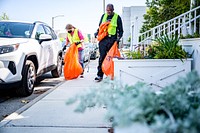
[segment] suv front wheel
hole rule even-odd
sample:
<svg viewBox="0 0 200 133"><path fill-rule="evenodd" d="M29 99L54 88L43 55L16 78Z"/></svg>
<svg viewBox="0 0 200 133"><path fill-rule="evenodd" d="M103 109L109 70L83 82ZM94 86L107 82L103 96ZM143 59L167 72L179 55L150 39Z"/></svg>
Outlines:
<svg viewBox="0 0 200 133"><path fill-rule="evenodd" d="M32 94L34 90L34 84L36 80L36 72L35 67L33 62L29 60L26 61L26 62L22 76L22 82L21 87L19 87L16 91L17 95L24 96L28 96Z"/></svg>

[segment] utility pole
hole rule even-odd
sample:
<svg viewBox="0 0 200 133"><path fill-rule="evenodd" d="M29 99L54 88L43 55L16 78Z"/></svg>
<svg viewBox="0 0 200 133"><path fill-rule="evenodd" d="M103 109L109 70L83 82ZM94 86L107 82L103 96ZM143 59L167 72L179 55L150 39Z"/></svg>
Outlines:
<svg viewBox="0 0 200 133"><path fill-rule="evenodd" d="M103 0L103 13L105 13L105 0Z"/></svg>
<svg viewBox="0 0 200 133"><path fill-rule="evenodd" d="M52 29L54 29L54 19L58 17L64 17L64 15L59 15L52 17Z"/></svg>

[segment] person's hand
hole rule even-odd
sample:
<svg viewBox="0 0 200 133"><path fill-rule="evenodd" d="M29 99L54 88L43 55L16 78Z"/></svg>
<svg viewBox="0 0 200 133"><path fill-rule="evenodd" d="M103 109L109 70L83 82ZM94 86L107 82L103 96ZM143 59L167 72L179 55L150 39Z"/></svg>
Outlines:
<svg viewBox="0 0 200 133"><path fill-rule="evenodd" d="M97 38L98 33L96 31L94 34L95 39L96 38Z"/></svg>
<svg viewBox="0 0 200 133"><path fill-rule="evenodd" d="M120 38L118 38L116 39L117 43L118 45L120 41Z"/></svg>
<svg viewBox="0 0 200 133"><path fill-rule="evenodd" d="M62 51L66 50L66 45L64 45Z"/></svg>
<svg viewBox="0 0 200 133"><path fill-rule="evenodd" d="M78 45L82 42L77 42L74 44Z"/></svg>

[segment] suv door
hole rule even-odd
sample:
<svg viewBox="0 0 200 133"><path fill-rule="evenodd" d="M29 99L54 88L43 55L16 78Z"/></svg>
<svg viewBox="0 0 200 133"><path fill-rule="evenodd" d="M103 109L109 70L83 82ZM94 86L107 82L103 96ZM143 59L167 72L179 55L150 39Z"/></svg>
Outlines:
<svg viewBox="0 0 200 133"><path fill-rule="evenodd" d="M48 51L50 50L48 50L50 46L49 45L48 41L44 41L39 45L41 46L40 53L39 57L38 58L40 66L39 64L39 71L37 72L40 72L40 70L45 70L43 69L47 68L47 60L49 56L49 52ZM36 37L35 35L36 40L39 40L39 36L42 34L45 34L45 32L44 28L42 24L41 24L39 25L38 26L36 32Z"/></svg>
<svg viewBox="0 0 200 133"><path fill-rule="evenodd" d="M55 56L54 57L54 62L55 64L58 63L58 56L57 58L59 50L61 52L63 47L62 46L60 39L58 37L53 29L51 29L51 31L53 38L52 36L53 40L53 44L55 44L51 47L53 47L53 51ZM62 56L61 59L62 61Z"/></svg>
<svg viewBox="0 0 200 133"><path fill-rule="evenodd" d="M54 40L54 36L52 34L51 30L48 26L44 25L44 27L46 34L51 35L52 36L52 40L50 41L48 41L48 46L49 44L48 49L48 54L49 52L47 59L46 66L52 66L56 63L54 63L54 58L55 56L58 57L55 55L54 54L53 50Z"/></svg>

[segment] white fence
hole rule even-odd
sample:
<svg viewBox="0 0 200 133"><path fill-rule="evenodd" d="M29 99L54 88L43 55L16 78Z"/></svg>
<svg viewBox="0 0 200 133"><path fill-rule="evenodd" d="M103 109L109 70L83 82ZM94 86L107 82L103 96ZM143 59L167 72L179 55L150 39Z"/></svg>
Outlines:
<svg viewBox="0 0 200 133"><path fill-rule="evenodd" d="M188 34L192 35L193 34L197 32L198 29L199 30L200 30L200 6L191 10L176 17L155 27L143 33L140 33L139 36L135 36L136 42L136 44L133 44L134 48L130 48L134 50L139 45L143 45L145 46L151 43L155 38L163 35L166 34L170 36L175 35L181 36L182 35L184 36ZM198 32L199 34L200 32L200 31L199 31Z"/></svg>

